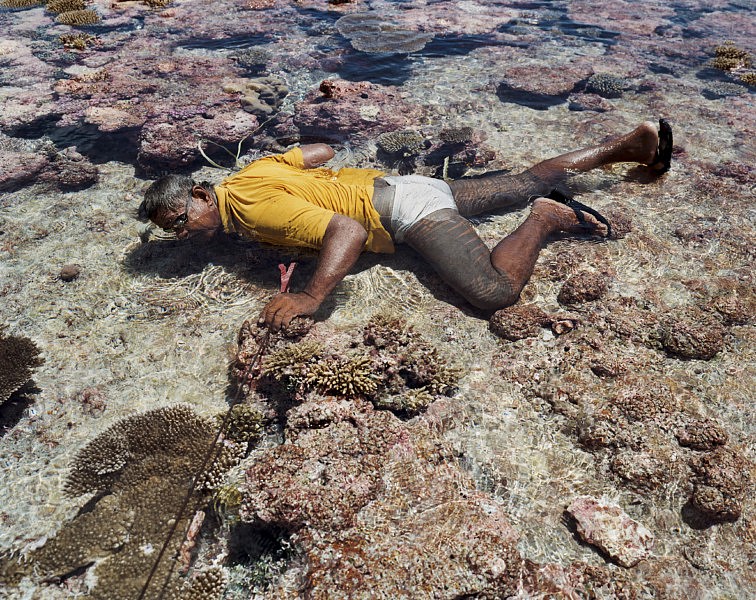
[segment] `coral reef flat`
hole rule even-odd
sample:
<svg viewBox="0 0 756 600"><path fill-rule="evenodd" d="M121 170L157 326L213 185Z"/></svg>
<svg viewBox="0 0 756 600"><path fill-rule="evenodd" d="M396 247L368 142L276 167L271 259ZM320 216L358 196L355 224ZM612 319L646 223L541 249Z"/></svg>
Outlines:
<svg viewBox="0 0 756 600"><path fill-rule="evenodd" d="M201 451L180 435L210 440L231 403L245 404L221 440L234 449L232 429L249 432L250 451L231 460L177 522L192 533L167 544L169 559L181 545L180 578L170 598L644 598L700 600L756 597L756 294L754 275L756 132L754 49L756 22L748 3L720 0L630 1L400 0L181 0L34 2L6 0L0 11L0 351L18 353L7 340L24 340L24 360L0 377L24 399L0 436L0 596L14 599L133 598L158 552ZM224 237L202 246L178 240L138 220L137 207L151 179L174 170L215 184L249 161L302 143L327 142L337 150L331 165L456 178L523 169L545 158L605 140L663 116L674 128L673 167L661 176L635 164L618 164L572 178L579 200L611 218L614 234L608 241L562 235L546 245L517 306L484 315L460 299L406 246L391 255L364 255L307 326L272 346L256 372L244 371L267 337L250 325L280 286L279 265L297 262L291 289L301 289L314 269L316 255ZM166 451L181 468L134 469L154 455L140 448L143 418L177 414L182 426L166 425ZM490 247L524 220L526 208L471 220ZM88 459L99 476L137 478L117 494L107 486L66 489ZM166 511L146 535L136 526L160 513L161 489ZM93 459L104 439L113 450L113 464ZM113 522L104 541L88 522ZM59 557L69 539L76 538L76 557ZM109 587L97 589L97 569Z"/></svg>

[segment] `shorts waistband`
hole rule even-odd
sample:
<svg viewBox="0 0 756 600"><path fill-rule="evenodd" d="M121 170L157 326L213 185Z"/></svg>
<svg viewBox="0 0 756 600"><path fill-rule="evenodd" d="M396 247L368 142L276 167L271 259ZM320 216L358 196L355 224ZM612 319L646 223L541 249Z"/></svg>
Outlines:
<svg viewBox="0 0 756 600"><path fill-rule="evenodd" d="M384 179L379 177L374 180L372 200L373 205L380 217L381 224L389 233L393 235L391 224L394 203L395 187Z"/></svg>

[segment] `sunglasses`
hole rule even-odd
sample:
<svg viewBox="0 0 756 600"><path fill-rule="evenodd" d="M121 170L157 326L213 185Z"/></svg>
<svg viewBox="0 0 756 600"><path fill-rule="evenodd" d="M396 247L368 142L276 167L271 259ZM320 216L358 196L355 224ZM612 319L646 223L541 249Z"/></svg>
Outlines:
<svg viewBox="0 0 756 600"><path fill-rule="evenodd" d="M185 207L184 213L176 217L171 224L165 227L162 227L163 231L170 233L179 231L185 227L188 221L188 213L190 209L192 199L191 192L187 199Z"/></svg>

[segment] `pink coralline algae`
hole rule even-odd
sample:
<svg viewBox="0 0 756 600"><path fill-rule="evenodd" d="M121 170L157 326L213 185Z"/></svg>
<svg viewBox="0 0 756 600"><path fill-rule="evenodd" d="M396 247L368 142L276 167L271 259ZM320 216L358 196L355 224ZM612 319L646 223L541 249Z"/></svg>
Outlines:
<svg viewBox="0 0 756 600"><path fill-rule="evenodd" d="M352 138L356 135L370 137L386 132L409 128L421 118L422 109L405 101L398 90L390 87L364 82L355 83L337 79L329 79L321 83L319 90L308 93L303 100L295 106L294 122L303 134L317 135L339 139Z"/></svg>
<svg viewBox="0 0 756 600"><path fill-rule="evenodd" d="M57 126L78 125L84 123L94 125L103 133L126 132L137 146L137 160L144 168L173 168L189 165L201 156L196 146L202 139L217 144L236 144L259 127L258 118L242 109L240 94L223 91L224 82L233 78L235 70L230 60L185 56L178 60L172 58L170 51L161 52L154 38L144 39L138 38L128 42L116 58L104 63L95 53L84 58L83 63L93 65L67 79L59 79L55 85L56 101L46 109L62 116Z"/></svg>
<svg viewBox="0 0 756 600"><path fill-rule="evenodd" d="M312 527L341 529L354 525L355 514L375 496L380 483L381 466L390 447L397 443L402 423L388 411L374 412L367 403L323 399L292 409L288 415L287 437L290 441L269 451L248 469L242 513L243 518L250 521L260 520L293 531L306 524ZM317 428L309 428L317 422Z"/></svg>
<svg viewBox="0 0 756 600"><path fill-rule="evenodd" d="M602 569L577 563L565 569L555 565L539 565L523 559L516 548L518 535L509 523L500 501L476 490L473 480L459 468L452 448L438 435L455 410L451 403L438 405L423 418L407 423L364 402L311 396L303 405L288 411L285 444L259 453L249 467L243 489L242 518L256 525L284 527L305 559L296 591L282 587L269 589L266 596L280 598L344 599L362 597L414 599L423 591L438 598L479 597L509 597L519 592L536 594L547 590L556 594L581 593L600 588L615 596L633 598L632 583L626 596L619 592L626 583L618 573L614 578Z"/></svg>
<svg viewBox="0 0 756 600"><path fill-rule="evenodd" d="M575 519L578 533L587 543L597 546L621 566L632 567L649 555L653 546L654 536L644 525L632 519L618 506L601 499L584 496L575 499L566 510Z"/></svg>
<svg viewBox="0 0 756 600"><path fill-rule="evenodd" d="M4 166L0 173L0 191L21 187L33 182L38 176L48 165L48 160L45 156L29 152L15 152L11 150L0 149L0 163Z"/></svg>
<svg viewBox="0 0 756 600"><path fill-rule="evenodd" d="M552 68L540 66L513 66L502 71L502 82L498 89L498 95L504 101L510 101L527 105L533 108L543 108L564 102L570 93L575 90L579 82L586 80L593 72L591 62L586 60L577 60L570 63Z"/></svg>

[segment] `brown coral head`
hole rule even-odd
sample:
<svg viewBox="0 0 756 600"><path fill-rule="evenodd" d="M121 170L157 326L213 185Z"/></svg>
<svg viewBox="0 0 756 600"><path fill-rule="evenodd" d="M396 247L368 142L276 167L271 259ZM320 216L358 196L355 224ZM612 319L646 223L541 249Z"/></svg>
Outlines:
<svg viewBox="0 0 756 600"><path fill-rule="evenodd" d="M322 81L319 87L320 92L322 93L325 98L330 99L335 96L336 88L335 84L330 80L327 79Z"/></svg>

